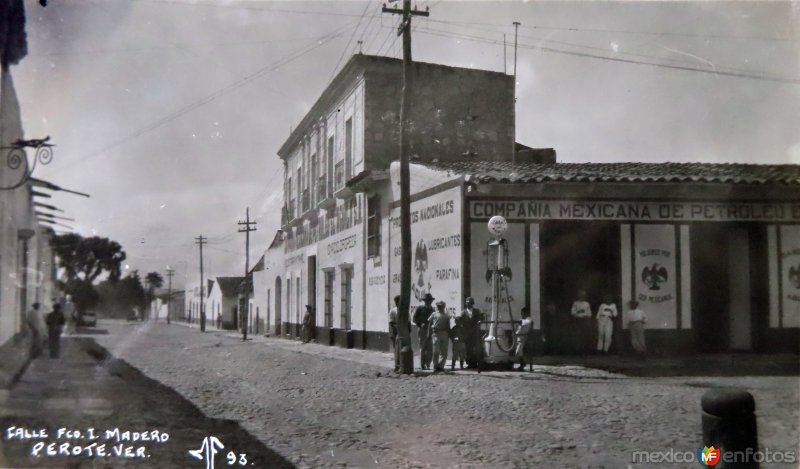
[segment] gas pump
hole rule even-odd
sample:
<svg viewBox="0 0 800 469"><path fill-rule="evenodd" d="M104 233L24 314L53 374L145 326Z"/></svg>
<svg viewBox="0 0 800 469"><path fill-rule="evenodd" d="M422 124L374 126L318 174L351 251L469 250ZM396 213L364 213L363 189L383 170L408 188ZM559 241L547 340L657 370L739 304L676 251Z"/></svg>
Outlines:
<svg viewBox="0 0 800 469"><path fill-rule="evenodd" d="M487 242L487 276L490 277L492 292L492 300L491 321L486 321L489 325L488 333L484 340L484 362L491 364L509 364L513 367L513 357L510 352L514 349L513 328L514 324L512 309L508 292L508 281L511 277L511 272L508 264L509 246L507 240L501 236L507 231L507 222L502 216L496 216L489 219L488 228L494 239ZM508 320L500 320L501 304L503 302L508 313Z"/></svg>

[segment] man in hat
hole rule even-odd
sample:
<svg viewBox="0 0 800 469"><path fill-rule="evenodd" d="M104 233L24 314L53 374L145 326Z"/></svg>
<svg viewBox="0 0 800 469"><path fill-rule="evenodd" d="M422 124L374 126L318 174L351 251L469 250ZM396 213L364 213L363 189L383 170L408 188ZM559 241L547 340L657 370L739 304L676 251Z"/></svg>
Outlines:
<svg viewBox="0 0 800 469"><path fill-rule="evenodd" d="M429 318L434 311L432 303L435 298L429 293L423 298L424 304L417 307L414 314L413 319L414 324L418 327L418 334L420 345L420 349L421 369L425 370L430 368L432 360L432 339L431 339Z"/></svg>
<svg viewBox="0 0 800 469"><path fill-rule="evenodd" d="M434 371L439 372L444 371L445 366L448 353L449 329L450 318L445 311L446 302L440 300L436 304L436 310L429 316L428 321L430 325L433 353L433 361Z"/></svg>
<svg viewBox="0 0 800 469"><path fill-rule="evenodd" d="M305 311L303 319L302 332L302 343L308 343L313 337L314 329L315 323L314 325L313 308L311 305L305 305L306 310Z"/></svg>
<svg viewBox="0 0 800 469"><path fill-rule="evenodd" d="M482 357L483 353L482 333L480 328L480 324L484 319L484 315L479 309L474 307L474 299L468 296L465 300L465 308L461 314L461 319L462 331L466 348L466 359L468 368L477 368Z"/></svg>

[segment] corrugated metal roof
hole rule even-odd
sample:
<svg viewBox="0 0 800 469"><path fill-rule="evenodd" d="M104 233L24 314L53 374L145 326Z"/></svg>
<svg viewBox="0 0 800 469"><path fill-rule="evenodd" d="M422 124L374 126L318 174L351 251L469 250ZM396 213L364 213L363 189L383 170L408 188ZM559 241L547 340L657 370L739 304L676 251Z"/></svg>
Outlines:
<svg viewBox="0 0 800 469"><path fill-rule="evenodd" d="M638 162L624 163L521 163L513 164L508 161L455 160L457 161L434 161L416 162L430 168L462 175L469 175L478 182L529 183L552 182L668 182L674 183L685 182L744 184L777 184L800 185L800 165L769 165L747 164L709 163L642 163Z"/></svg>

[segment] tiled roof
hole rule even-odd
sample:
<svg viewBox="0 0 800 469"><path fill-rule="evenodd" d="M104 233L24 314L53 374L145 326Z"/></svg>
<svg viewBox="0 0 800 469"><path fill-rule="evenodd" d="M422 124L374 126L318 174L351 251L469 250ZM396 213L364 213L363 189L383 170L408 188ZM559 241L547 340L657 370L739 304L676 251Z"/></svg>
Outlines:
<svg viewBox="0 0 800 469"><path fill-rule="evenodd" d="M216 277L216 281L218 284L223 295L226 296L233 296L238 295L238 291L240 283L244 280L244 277Z"/></svg>
<svg viewBox="0 0 800 469"><path fill-rule="evenodd" d="M479 182L529 183L538 182L684 182L750 184L777 184L800 185L800 165L770 165L713 163L518 163L513 165L507 161L457 160L459 161L427 161L421 164L432 169L443 170L456 174L469 175Z"/></svg>

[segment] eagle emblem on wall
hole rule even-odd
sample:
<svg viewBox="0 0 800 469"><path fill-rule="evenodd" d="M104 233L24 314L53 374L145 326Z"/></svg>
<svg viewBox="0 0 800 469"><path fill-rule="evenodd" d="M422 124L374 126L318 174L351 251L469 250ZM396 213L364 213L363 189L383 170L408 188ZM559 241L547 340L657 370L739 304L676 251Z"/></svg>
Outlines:
<svg viewBox="0 0 800 469"><path fill-rule="evenodd" d="M796 265L789 268L789 281L796 289L800 289L800 265Z"/></svg>
<svg viewBox="0 0 800 469"><path fill-rule="evenodd" d="M656 263L649 267L646 266L642 271L641 277L644 284L647 285L650 290L660 290L660 284L666 282L668 279L668 274L667 269L659 264Z"/></svg>

